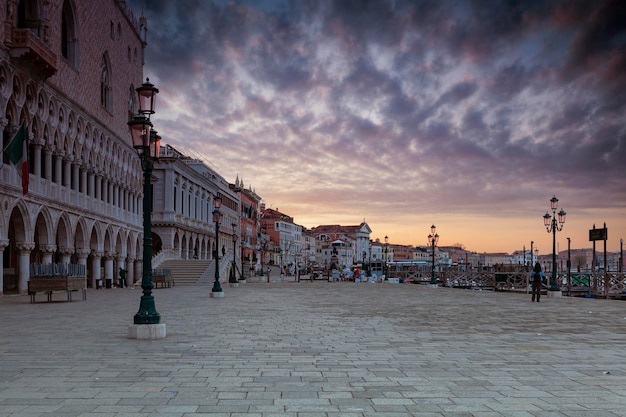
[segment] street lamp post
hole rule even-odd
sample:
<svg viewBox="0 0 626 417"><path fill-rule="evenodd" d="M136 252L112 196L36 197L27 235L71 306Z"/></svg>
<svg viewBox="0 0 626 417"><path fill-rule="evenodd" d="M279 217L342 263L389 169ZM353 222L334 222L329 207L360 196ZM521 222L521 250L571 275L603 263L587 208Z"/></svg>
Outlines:
<svg viewBox="0 0 626 417"><path fill-rule="evenodd" d="M236 255L237 249L236 244L238 236L237 235L237 227L236 223L232 222L231 225L233 231L232 235L233 245L233 262L232 273L230 283L232 287L238 287L237 270Z"/></svg>
<svg viewBox="0 0 626 417"><path fill-rule="evenodd" d="M571 280L571 240L568 236L567 240L568 242L568 248L567 269L567 273L568 291L568 295L571 296L572 285Z"/></svg>
<svg viewBox="0 0 626 417"><path fill-rule="evenodd" d="M619 272L624 272L624 239L620 239L619 242Z"/></svg>
<svg viewBox="0 0 626 417"><path fill-rule="evenodd" d="M556 232L562 230L565 222L566 213L562 208L557 214L558 202L559 200L554 196L550 199L552 214L548 212L543 216L545 226L548 233L552 233L553 237L552 260L552 272L549 291L560 291L557 284L556 247ZM558 223L557 220L557 215L558 217Z"/></svg>
<svg viewBox="0 0 626 417"><path fill-rule="evenodd" d="M435 274L435 247L439 240L439 236L436 232L436 226L432 224L431 228L431 232L428 236L428 241L432 248L432 262L431 273L432 271L430 286L437 286L437 280Z"/></svg>
<svg viewBox="0 0 626 417"><path fill-rule="evenodd" d="M383 270L384 280L386 281L388 280L387 276L387 272L388 250L388 237L387 234L384 238L385 242L384 247L384 251Z"/></svg>
<svg viewBox="0 0 626 417"><path fill-rule="evenodd" d="M143 269L141 286L143 290L138 311L134 317L134 325L129 328L129 338L148 339L164 338L166 334L165 324L160 324L160 314L157 312L152 294L153 285L152 266L152 243L151 232L152 192L151 182L153 169L153 163L159 156L161 138L156 131L151 130L152 126L150 115L154 114L155 99L158 89L146 79L146 82L136 89L139 101L139 113L128 123L132 139L133 146L138 153L144 173L143 184Z"/></svg>
<svg viewBox="0 0 626 417"><path fill-rule="evenodd" d="M214 254L215 260L215 278L211 294L211 298L219 298L224 297L224 293L220 284L219 267L219 231L221 218L221 214L220 210L221 206L221 198L217 194L214 198L213 220L215 224L215 250Z"/></svg>

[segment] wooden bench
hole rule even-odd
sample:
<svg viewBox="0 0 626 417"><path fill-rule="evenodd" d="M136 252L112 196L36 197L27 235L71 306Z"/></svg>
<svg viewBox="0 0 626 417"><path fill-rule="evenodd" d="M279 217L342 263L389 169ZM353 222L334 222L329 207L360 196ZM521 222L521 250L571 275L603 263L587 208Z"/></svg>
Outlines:
<svg viewBox="0 0 626 417"><path fill-rule="evenodd" d="M171 275L154 275L152 280L153 282L154 288L158 288L158 285L161 284L161 288L169 288L175 286L175 282Z"/></svg>
<svg viewBox="0 0 626 417"><path fill-rule="evenodd" d="M52 293L55 291L65 291L67 296L67 301L72 303L72 292L77 291L81 291L82 295L82 300L86 301L86 291L87 283L85 277L73 277L55 276L53 277L31 277L28 282L28 293L30 296L31 303L35 303L35 299L36 293L41 292L46 293L48 302L52 301Z"/></svg>

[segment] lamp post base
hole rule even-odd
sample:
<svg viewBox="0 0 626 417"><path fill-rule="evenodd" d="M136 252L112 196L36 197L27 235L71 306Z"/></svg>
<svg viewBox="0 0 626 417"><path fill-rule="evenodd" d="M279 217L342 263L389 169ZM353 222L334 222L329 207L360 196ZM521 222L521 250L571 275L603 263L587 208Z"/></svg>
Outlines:
<svg viewBox="0 0 626 417"><path fill-rule="evenodd" d="M233 283L228 283L231 285L229 286L235 288L239 287L239 282L235 282Z"/></svg>
<svg viewBox="0 0 626 417"><path fill-rule="evenodd" d="M550 298L562 298L562 291L560 290L548 290L547 293L547 297Z"/></svg>
<svg viewBox="0 0 626 417"><path fill-rule="evenodd" d="M434 283L433 285L433 283L429 283L428 286L430 288L438 288L438 284Z"/></svg>
<svg viewBox="0 0 626 417"><path fill-rule="evenodd" d="M224 296L224 292L222 291L218 292L211 292L210 294L210 298L223 298Z"/></svg>
<svg viewBox="0 0 626 417"><path fill-rule="evenodd" d="M166 326L163 322L158 324L133 324L128 327L128 338L133 339L142 339L146 340L161 339L166 337Z"/></svg>

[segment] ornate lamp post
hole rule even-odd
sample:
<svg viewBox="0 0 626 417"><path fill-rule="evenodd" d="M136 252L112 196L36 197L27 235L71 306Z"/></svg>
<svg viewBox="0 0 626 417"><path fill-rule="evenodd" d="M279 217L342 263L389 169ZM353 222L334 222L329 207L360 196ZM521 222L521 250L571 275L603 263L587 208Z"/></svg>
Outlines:
<svg viewBox="0 0 626 417"><path fill-rule="evenodd" d="M231 286L238 287L237 271L236 254L237 250L236 243L238 238L236 230L237 230L237 225L233 222L231 225L233 231L232 235L233 245L233 265L231 278L230 280Z"/></svg>
<svg viewBox="0 0 626 417"><path fill-rule="evenodd" d="M221 214L220 210L221 206L221 198L216 194L214 201L213 220L215 224L215 254L214 252L215 260L215 278L211 294L211 298L216 298L223 297L224 294L219 281L220 278L219 273L219 230L221 218Z"/></svg>
<svg viewBox="0 0 626 417"><path fill-rule="evenodd" d="M435 247L439 240L439 236L436 232L436 226L432 224L431 228L431 232L428 236L428 241L432 248L432 258L431 279L430 286L437 286L437 280L435 274Z"/></svg>
<svg viewBox="0 0 626 417"><path fill-rule="evenodd" d="M153 169L153 163L159 156L161 138L156 131L151 130L152 126L150 115L154 114L155 98L159 90L147 80L137 90L139 102L139 113L128 123L134 147L138 153L144 173L143 186L143 269L141 286L143 291L138 312L134 317L134 325L154 325L145 327L139 326L130 326L128 335L132 338L152 339L165 337L165 324L160 324L160 316L156 309L152 292L153 287L152 262L151 218L152 208L152 192L151 181Z"/></svg>
<svg viewBox="0 0 626 417"><path fill-rule="evenodd" d="M545 226L548 233L552 233L553 237L552 260L552 272L549 291L559 291L559 287L557 284L556 246L556 232L562 230L565 222L566 213L562 208L557 214L558 202L559 200L554 196L550 199L552 215L548 212L543 216ZM558 217L558 224L557 221L557 215Z"/></svg>

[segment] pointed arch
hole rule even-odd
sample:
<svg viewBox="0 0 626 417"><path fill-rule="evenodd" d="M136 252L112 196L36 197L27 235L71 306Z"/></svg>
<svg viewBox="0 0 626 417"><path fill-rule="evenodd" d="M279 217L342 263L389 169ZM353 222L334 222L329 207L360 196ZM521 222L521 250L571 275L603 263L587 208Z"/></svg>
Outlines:
<svg viewBox="0 0 626 417"><path fill-rule="evenodd" d="M78 39L77 37L79 32L78 27L78 20L76 19L75 6L73 0L64 0L62 12L61 31L61 54L68 62L72 67L78 67L79 60Z"/></svg>
<svg viewBox="0 0 626 417"><path fill-rule="evenodd" d="M100 105L108 111L112 111L111 102L111 96L112 98L111 89L111 63L108 51L105 51L102 56L100 67Z"/></svg>

